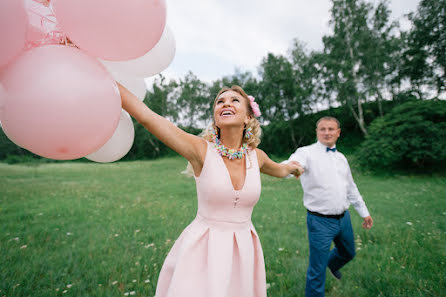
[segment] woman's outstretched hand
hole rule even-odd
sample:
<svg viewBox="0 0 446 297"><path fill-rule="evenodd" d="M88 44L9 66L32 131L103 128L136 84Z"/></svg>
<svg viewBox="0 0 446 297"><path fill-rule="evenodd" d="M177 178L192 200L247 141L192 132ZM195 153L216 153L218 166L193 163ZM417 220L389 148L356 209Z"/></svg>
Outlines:
<svg viewBox="0 0 446 297"><path fill-rule="evenodd" d="M287 165L289 166L290 174L294 175L297 178L299 178L302 173L303 175L304 171L304 170L300 164L296 161L289 161Z"/></svg>

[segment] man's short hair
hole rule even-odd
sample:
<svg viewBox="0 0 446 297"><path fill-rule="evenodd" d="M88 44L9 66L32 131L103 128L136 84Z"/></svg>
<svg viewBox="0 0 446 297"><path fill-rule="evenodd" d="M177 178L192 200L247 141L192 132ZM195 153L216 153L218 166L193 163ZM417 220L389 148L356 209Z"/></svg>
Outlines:
<svg viewBox="0 0 446 297"><path fill-rule="evenodd" d="M339 130L340 126L340 123L338 119L334 117L329 116L325 116L323 117L318 120L316 124L316 128L317 128L319 123L324 120L329 121L335 121L337 124Z"/></svg>

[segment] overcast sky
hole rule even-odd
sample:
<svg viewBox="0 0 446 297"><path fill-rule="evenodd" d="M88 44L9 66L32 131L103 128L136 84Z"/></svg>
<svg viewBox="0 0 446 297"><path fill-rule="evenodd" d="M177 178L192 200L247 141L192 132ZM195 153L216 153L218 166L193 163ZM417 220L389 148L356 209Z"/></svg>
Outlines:
<svg viewBox="0 0 446 297"><path fill-rule="evenodd" d="M183 77L188 71L192 71L200 79L204 81L211 81L234 73L234 69L248 70L255 73L262 60L269 52L277 54L286 54L294 37L305 43L308 50L319 50L323 48L322 37L330 33L328 22L330 17L331 0L187 0L167 0L167 23L173 31L176 41L176 54L172 64L161 73L167 77L176 78ZM419 0L390 0L391 20L402 20L403 26L408 27L407 18L404 22L403 15L416 10ZM377 4L376 0L368 1Z"/></svg>

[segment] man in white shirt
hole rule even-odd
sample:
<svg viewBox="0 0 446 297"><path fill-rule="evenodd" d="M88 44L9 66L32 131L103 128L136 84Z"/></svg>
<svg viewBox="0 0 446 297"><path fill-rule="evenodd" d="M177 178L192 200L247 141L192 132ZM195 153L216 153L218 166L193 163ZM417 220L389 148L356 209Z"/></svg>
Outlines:
<svg viewBox="0 0 446 297"><path fill-rule="evenodd" d="M287 162L296 161L303 167L304 171L300 178L304 193L303 201L307 211L307 225L309 241L310 255L309 265L306 278L306 297L324 296L325 284L325 274L327 266L336 279L342 279L339 269L355 257L355 249L352 225L348 209L351 203L362 218L364 218L363 227L369 229L373 226L373 221L363 200L353 180L348 162L342 153L338 152L336 148L336 143L341 131L339 121L332 117L323 117L316 123L317 142L311 145L299 148L290 157ZM336 246L330 250L332 240Z"/></svg>

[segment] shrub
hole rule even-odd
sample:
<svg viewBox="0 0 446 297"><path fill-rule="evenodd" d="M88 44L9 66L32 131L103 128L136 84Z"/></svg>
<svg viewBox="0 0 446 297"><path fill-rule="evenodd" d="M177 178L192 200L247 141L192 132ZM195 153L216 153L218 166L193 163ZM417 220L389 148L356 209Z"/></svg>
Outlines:
<svg viewBox="0 0 446 297"><path fill-rule="evenodd" d="M375 119L370 126L368 135L358 151L358 155L360 164L370 169L377 168L420 168L429 167L446 161L446 152L444 148L446 147L446 102L438 100L431 100L427 101L413 101L405 103L394 108L387 114L384 117Z"/></svg>

